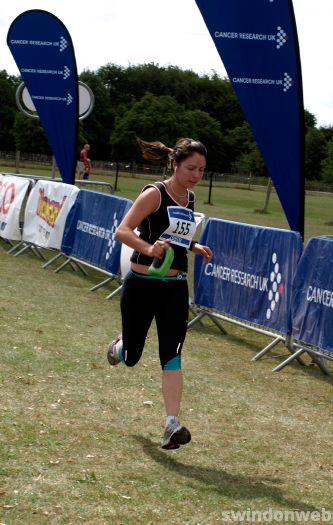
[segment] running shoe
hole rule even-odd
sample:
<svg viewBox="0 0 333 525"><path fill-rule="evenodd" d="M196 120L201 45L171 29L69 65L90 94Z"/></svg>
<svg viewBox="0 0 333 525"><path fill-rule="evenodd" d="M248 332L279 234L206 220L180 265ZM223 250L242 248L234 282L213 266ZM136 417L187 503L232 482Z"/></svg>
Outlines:
<svg viewBox="0 0 333 525"><path fill-rule="evenodd" d="M108 347L107 352L107 357L108 361L111 366L115 366L121 362L121 360L118 356L116 348L116 344L118 343L121 338L120 334L116 339L112 341Z"/></svg>
<svg viewBox="0 0 333 525"><path fill-rule="evenodd" d="M166 427L163 439L162 446L163 449L178 449L180 445L183 445L189 443L191 439L191 435L189 430L185 427L180 425L178 419Z"/></svg>

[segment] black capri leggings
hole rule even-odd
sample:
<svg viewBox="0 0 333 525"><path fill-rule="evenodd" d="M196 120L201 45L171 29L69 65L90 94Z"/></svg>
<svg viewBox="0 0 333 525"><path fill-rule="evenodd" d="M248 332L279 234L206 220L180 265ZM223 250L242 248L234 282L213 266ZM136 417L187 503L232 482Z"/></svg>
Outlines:
<svg viewBox="0 0 333 525"><path fill-rule="evenodd" d="M162 369L174 369L180 368L180 357L187 330L189 294L187 281L184 277L180 280L166 280L145 276L129 271L123 283L121 299L123 356L126 366L133 366L140 360L144 347L147 333L155 316L159 343L159 356ZM178 360L179 366L173 366Z"/></svg>

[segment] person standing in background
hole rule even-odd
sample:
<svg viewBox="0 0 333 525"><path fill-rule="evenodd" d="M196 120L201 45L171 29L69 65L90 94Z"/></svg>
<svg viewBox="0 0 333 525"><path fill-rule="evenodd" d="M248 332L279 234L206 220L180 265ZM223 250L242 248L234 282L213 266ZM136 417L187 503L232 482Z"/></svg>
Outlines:
<svg viewBox="0 0 333 525"><path fill-rule="evenodd" d="M80 180L88 180L90 175L91 169L91 162L89 158L88 157L88 153L90 150L90 146L89 144L85 144L82 149L80 153L80 159L78 163L78 167L79 177Z"/></svg>

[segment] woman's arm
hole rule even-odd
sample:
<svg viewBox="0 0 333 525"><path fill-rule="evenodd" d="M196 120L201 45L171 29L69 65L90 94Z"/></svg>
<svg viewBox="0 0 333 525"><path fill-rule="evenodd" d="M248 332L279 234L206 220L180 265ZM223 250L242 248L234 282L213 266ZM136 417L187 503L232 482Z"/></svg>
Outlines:
<svg viewBox="0 0 333 525"><path fill-rule="evenodd" d="M212 259L213 255L213 253L211 249L207 246L202 245L195 241L191 247L191 251L197 255L199 255L204 257L204 262L207 263Z"/></svg>
<svg viewBox="0 0 333 525"><path fill-rule="evenodd" d="M156 188L150 187L140 194L131 207L120 224L116 231L115 238L137 251L151 257L156 257L161 258L164 253L162 247L165 243L162 241L157 240L153 245L139 238L137 234L134 231L148 215L156 211L160 203L160 193Z"/></svg>

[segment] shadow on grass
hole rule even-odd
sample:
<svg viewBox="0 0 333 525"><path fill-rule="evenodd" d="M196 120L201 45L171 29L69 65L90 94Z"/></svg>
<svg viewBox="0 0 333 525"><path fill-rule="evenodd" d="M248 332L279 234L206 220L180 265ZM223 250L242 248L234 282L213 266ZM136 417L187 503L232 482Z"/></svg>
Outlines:
<svg viewBox="0 0 333 525"><path fill-rule="evenodd" d="M266 347L273 340L273 336L260 336L261 345L255 338L257 333L249 331L245 326L237 329L244 332L244 335L232 332L236 328L226 321L221 323L224 328L227 332L224 336L218 327L211 322L204 327L197 324L189 329L207 335L224 337L226 341L249 352L250 357L255 355ZM319 379L329 383L333 384L333 379L332 375L325 375L320 369L305 352L301 357L303 364L296 359L288 364L288 366L297 369L300 373L315 380ZM272 361L272 366L276 366L290 356L290 353L283 343L279 342L274 348L260 358L261 361ZM331 361L322 359L329 372L332 372Z"/></svg>
<svg viewBox="0 0 333 525"><path fill-rule="evenodd" d="M302 503L301 501L287 498L283 493L282 489L277 486L281 484L281 479L270 477L263 477L232 474L222 469L209 468L185 464L176 458L177 451L164 451L158 448L157 444L150 440L141 436L136 435L132 437L141 444L144 452L148 456L154 461L170 471L210 486L219 493L236 500L266 499L275 502L275 503L288 509L301 509L305 511L312 511L319 510L312 506Z"/></svg>
<svg viewBox="0 0 333 525"><path fill-rule="evenodd" d="M222 334L221 330L211 321L205 319L206 323L204 327L199 324L200 323L194 325L189 329L189 333L197 332L205 336L216 336L221 337L221 344L223 347L223 341L226 341L245 350L254 355L263 349L273 338L269 336L261 336L261 344L255 339L256 335L254 332L245 327L237 327L237 330L241 331L241 334L235 333L235 327L226 321L219 321L227 333L226 334Z"/></svg>

